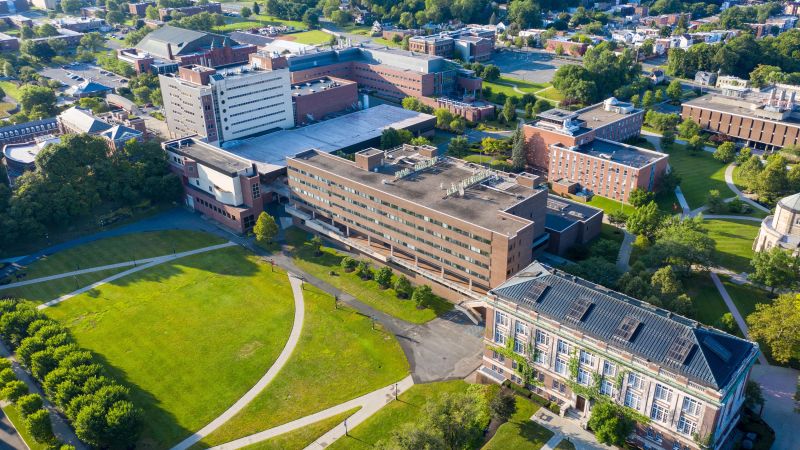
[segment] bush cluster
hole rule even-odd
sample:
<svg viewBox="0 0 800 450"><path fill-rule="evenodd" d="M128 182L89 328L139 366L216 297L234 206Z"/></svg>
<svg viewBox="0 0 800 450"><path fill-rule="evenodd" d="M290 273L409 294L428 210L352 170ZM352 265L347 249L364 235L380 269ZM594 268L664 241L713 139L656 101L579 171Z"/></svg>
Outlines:
<svg viewBox="0 0 800 450"><path fill-rule="evenodd" d="M1 300L0 305L0 337L15 350L19 360L41 384L47 397L62 411L71 422L79 439L93 446L105 448L125 448L137 440L141 427L141 411L129 400L129 390L106 376L101 366L95 362L90 352L80 348L64 326L46 316L31 305L13 300ZM41 404L41 400L25 395L27 391L15 387L14 380L6 383L2 393L10 400L18 403L23 411L30 412L25 422L32 434L49 428L49 416L45 417L36 406ZM0 374L0 380L6 380L5 368Z"/></svg>
<svg viewBox="0 0 800 450"><path fill-rule="evenodd" d="M351 257L347 256L341 260L340 264L343 270L349 273L354 272L361 280L366 281L374 279L382 289L387 289L392 286L398 299L406 299L411 298L420 309L428 307L434 299L434 295L430 287L426 285L413 287L408 279L403 275L393 278L392 270L388 267L383 267L375 271L371 268L369 263L365 261L360 261Z"/></svg>

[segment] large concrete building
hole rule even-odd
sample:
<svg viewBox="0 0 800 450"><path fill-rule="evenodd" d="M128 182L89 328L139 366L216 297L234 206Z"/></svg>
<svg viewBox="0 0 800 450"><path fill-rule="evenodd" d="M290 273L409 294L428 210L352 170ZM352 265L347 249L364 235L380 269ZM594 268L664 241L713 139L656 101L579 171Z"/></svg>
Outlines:
<svg viewBox="0 0 800 450"><path fill-rule="evenodd" d="M800 256L800 192L782 199L777 203L774 214L763 219L759 234L756 239L753 246L753 251L766 251L776 247L786 250L796 256Z"/></svg>
<svg viewBox="0 0 800 450"><path fill-rule="evenodd" d="M326 77L292 85L291 90L295 124L302 125L327 118L326 116L348 110L354 111L359 109L358 88L356 83L352 81L338 78Z"/></svg>
<svg viewBox="0 0 800 450"><path fill-rule="evenodd" d="M161 89L168 128L171 137L176 138L197 135L206 137L210 143L220 143L245 138L272 130L294 127L294 117L288 69L283 58L268 58L265 62L260 54L250 54L250 64L224 69L216 69L197 65L181 66L176 74L165 74L159 75Z"/></svg>
<svg viewBox="0 0 800 450"><path fill-rule="evenodd" d="M183 138L162 143L172 170L181 178L185 192L185 203L192 209L212 218L225 227L239 233L252 229L266 199L260 190L259 176L255 166L252 162L194 138Z"/></svg>
<svg viewBox="0 0 800 450"><path fill-rule="evenodd" d="M800 91L796 86L782 86L778 85L767 92L752 92L745 88L740 90L726 89L727 95L709 94L683 103L681 115L685 119L691 119L700 125L703 130L733 139L748 147L770 151L787 146L800 144L800 107L795 99Z"/></svg>
<svg viewBox="0 0 800 450"><path fill-rule="evenodd" d="M625 202L633 189L655 190L668 165L668 155L624 144L618 142L638 135L641 129L644 111L611 98L603 102L574 112L558 109L552 109L539 114L536 121L522 127L525 136L528 164L540 173L545 174L557 193L574 193L579 190Z"/></svg>
<svg viewBox="0 0 800 450"><path fill-rule="evenodd" d="M525 385L516 361L504 355L498 348L510 348L532 366L536 386L527 386L560 406L563 411L585 423L591 415L594 401L582 392L597 388L598 394L651 419L648 424L637 424L635 432L630 438L637 447L655 450L689 450L725 448L739 417L745 397L745 387L759 352L757 344L722 332L536 262L490 291L483 303L486 312L485 351L479 374L483 379L498 382L509 380ZM701 447L698 443L707 439L711 446Z"/></svg>
<svg viewBox="0 0 800 450"><path fill-rule="evenodd" d="M302 152L287 160L291 204L287 209L303 225L357 249L380 261L389 262L409 270L420 277L429 279L462 295L474 296L499 284L532 261L533 253L546 245L545 220L547 208L547 190L536 185L535 177L524 174L512 175L488 170L480 166L447 157L438 157L436 147L407 145L388 151L369 149L356 153L354 161L316 150Z"/></svg>

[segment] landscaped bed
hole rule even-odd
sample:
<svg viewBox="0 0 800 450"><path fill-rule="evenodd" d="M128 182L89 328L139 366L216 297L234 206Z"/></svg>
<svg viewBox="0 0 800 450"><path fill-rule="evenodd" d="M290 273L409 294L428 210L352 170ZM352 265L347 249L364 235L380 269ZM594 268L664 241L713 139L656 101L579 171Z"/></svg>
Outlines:
<svg viewBox="0 0 800 450"><path fill-rule="evenodd" d="M348 273L341 266L341 262L344 256L331 248L321 247L322 255L314 256L312 249L306 244L311 235L295 228L287 230L287 239L294 249L295 262L301 269L318 278L352 295L365 304L391 315L413 323L424 323L452 309L453 305L445 300L435 296L428 308L420 309L410 299L399 299L392 288L382 289L375 280L361 280L354 272Z"/></svg>
<svg viewBox="0 0 800 450"><path fill-rule="evenodd" d="M335 310L333 297L307 284L304 286L305 320L300 341L291 358L275 380L244 409L198 445L203 448L221 444L301 418L389 385L407 376L409 365L396 339L368 317L342 306Z"/></svg>
<svg viewBox="0 0 800 450"><path fill-rule="evenodd" d="M288 339L294 316L293 297L286 273L235 247L231 247L178 259L122 278L45 310L48 315L66 325L81 346L91 350L112 376L131 389L132 402L143 409L144 430L137 448L167 448L201 428L229 407L249 389L272 365Z"/></svg>
<svg viewBox="0 0 800 450"><path fill-rule="evenodd" d="M553 436L553 432L530 420L540 406L524 397L516 396L516 411L509 421L500 426L497 430L495 435L482 450L503 450L507 449L530 450L538 450Z"/></svg>

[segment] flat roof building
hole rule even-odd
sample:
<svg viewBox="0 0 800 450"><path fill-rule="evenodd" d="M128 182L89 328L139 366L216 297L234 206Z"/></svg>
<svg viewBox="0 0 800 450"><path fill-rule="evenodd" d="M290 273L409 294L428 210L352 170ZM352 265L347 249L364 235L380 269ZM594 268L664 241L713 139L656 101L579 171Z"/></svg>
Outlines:
<svg viewBox="0 0 800 450"><path fill-rule="evenodd" d="M717 448L723 448L737 423L745 398L745 386L759 353L758 344L731 335L539 263L535 262L487 293L483 303L486 312L485 351L479 377L499 383L508 380L525 385L585 421L591 416L594 403L581 389L597 389L599 395L649 418L649 424L639 424L630 438L639 446L657 449L701 449L697 441L707 439ZM524 380L515 360L503 356L498 348L510 348L534 369L530 379Z"/></svg>
<svg viewBox="0 0 800 450"><path fill-rule="evenodd" d="M378 260L408 270L412 275L437 282L436 290L449 297L473 297L501 283L509 276L530 263L534 253L546 245L545 223L547 190L537 185L535 176L524 174L515 175L494 171L457 159L438 156L436 147L405 145L388 151L372 148L356 153L354 162L316 149L303 152L287 159L291 204L287 209L300 224L352 247Z"/></svg>
<svg viewBox="0 0 800 450"><path fill-rule="evenodd" d="M612 97L603 102L574 112L560 109L552 109L539 114L536 121L523 126L526 143L528 162L536 170L547 175L548 180L554 183L554 189L558 194L575 193L575 184L589 195L595 194L625 202L633 189L655 190L667 167L668 155L617 142L639 135L641 128L644 112L629 103L620 102Z"/></svg>
<svg viewBox="0 0 800 450"><path fill-rule="evenodd" d="M0 145L4 145L14 143L24 143L33 141L38 137L53 134L59 134L58 120L54 117L24 123L0 127Z"/></svg>
<svg viewBox="0 0 800 450"><path fill-rule="evenodd" d="M295 124L301 125L325 119L329 115L341 113L345 111L355 111L359 110L358 87L356 82L339 78L325 77L316 80L312 80L302 83L292 84L291 91Z"/></svg>
<svg viewBox="0 0 800 450"><path fill-rule="evenodd" d="M16 179L26 171L31 171L35 169L35 160L37 155L48 145L60 142L60 138L50 135L43 135L30 142L7 144L3 146L3 156L9 183L13 186Z"/></svg>
<svg viewBox="0 0 800 450"><path fill-rule="evenodd" d="M545 219L545 229L549 236L547 252L558 255L565 255L568 250L575 245L586 245L600 235L604 211L599 209L549 193L547 201L547 213Z"/></svg>

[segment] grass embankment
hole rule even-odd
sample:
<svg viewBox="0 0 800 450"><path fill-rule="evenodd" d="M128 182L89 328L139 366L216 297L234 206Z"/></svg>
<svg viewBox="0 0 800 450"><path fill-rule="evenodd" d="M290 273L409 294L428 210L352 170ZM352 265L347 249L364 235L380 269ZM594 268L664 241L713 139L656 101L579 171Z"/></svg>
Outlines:
<svg viewBox="0 0 800 450"><path fill-rule="evenodd" d="M516 399L516 411L509 421L500 426L491 440L483 448L483 450L503 450L507 449L524 450L538 450L552 437L554 433L531 420L532 417L539 408L538 405L527 399L517 396Z"/></svg>
<svg viewBox="0 0 800 450"><path fill-rule="evenodd" d="M273 438L262 442L244 447L244 450L300 450L304 449L313 443L323 435L359 410L361 408L355 408L296 430Z"/></svg>

